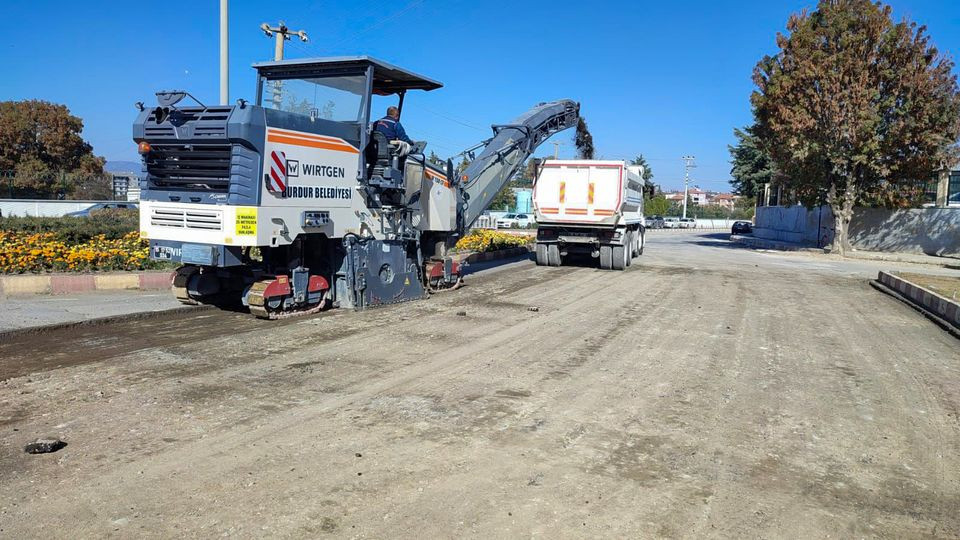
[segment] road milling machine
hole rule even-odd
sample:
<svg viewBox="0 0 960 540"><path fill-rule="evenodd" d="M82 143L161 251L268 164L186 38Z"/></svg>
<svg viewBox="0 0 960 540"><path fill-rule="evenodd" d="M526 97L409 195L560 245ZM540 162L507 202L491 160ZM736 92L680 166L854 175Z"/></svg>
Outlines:
<svg viewBox="0 0 960 540"><path fill-rule="evenodd" d="M274 319L336 307L363 308L421 298L430 292L457 287L461 282L460 265L447 252L490 204L497 192L516 174L537 146L553 134L576 124L580 105L570 99L539 104L509 124L493 125L493 136L473 149L478 153L466 169L456 174L451 161L437 164L424 156L425 143L395 144L371 129L371 97L394 96L401 115L405 93L411 90L431 91L442 87L441 83L372 58L361 56L258 62L256 104L241 100L230 106L205 106L184 91L157 92L157 107L142 105L132 132L144 161L145 176L141 181L140 234L149 241L151 258L180 264L173 281L173 291L181 302L245 306L257 317Z"/></svg>

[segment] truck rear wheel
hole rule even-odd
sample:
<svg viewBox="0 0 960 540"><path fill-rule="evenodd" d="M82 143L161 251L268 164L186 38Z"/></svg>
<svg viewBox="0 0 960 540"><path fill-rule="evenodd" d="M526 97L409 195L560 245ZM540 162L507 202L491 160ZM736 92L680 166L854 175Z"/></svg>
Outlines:
<svg viewBox="0 0 960 540"><path fill-rule="evenodd" d="M621 245L621 246L612 246L612 266L614 270L624 270L628 266L629 254L629 246Z"/></svg>
<svg viewBox="0 0 960 540"><path fill-rule="evenodd" d="M558 244L549 244L547 247L547 259L549 266L561 266L561 256Z"/></svg>
<svg viewBox="0 0 960 540"><path fill-rule="evenodd" d="M599 253L600 265L601 269L608 270L612 268L612 246L604 245L600 246Z"/></svg>
<svg viewBox="0 0 960 540"><path fill-rule="evenodd" d="M548 263L548 248L547 244L537 243L535 248L536 256L536 264L539 266L546 266Z"/></svg>

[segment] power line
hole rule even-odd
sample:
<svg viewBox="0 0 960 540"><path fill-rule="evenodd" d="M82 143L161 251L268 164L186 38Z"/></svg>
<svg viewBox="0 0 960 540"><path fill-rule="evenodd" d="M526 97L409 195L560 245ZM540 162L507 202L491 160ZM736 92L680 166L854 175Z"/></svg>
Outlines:
<svg viewBox="0 0 960 540"><path fill-rule="evenodd" d="M477 130L483 132L487 132L488 129L481 128L465 121L449 115L431 109L423 106L422 105L418 105L417 109L425 111L439 117L469 128Z"/></svg>
<svg viewBox="0 0 960 540"><path fill-rule="evenodd" d="M422 4L425 0L412 0L408 5L396 12L386 17L380 18L375 22L360 30L328 46L319 49L312 45L307 44L303 46L305 50L319 56L322 56L322 51L325 50L329 51L348 43L361 36L371 31L381 27L387 23L399 17Z"/></svg>

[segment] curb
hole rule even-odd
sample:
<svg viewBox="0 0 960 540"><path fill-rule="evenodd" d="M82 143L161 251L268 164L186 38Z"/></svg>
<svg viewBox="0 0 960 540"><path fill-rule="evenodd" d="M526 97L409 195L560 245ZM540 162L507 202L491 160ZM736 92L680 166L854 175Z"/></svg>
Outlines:
<svg viewBox="0 0 960 540"><path fill-rule="evenodd" d="M132 290L160 290L170 288L173 275L171 271L154 271L152 272L137 272L90 274L52 274L30 275L12 275L0 276L0 296L19 296L39 294L68 294L101 291Z"/></svg>
<svg viewBox="0 0 960 540"><path fill-rule="evenodd" d="M524 246L522 247L512 248L488 252L472 253L464 257L459 261L462 263L472 263L485 262L494 260L510 258L530 253L531 249L530 246Z"/></svg>
<svg viewBox="0 0 960 540"><path fill-rule="evenodd" d="M861 252L854 252L846 254L846 258L852 259L876 261L912 264L920 264L933 266L937 266L949 269L960 269L960 260L941 257L944 261L918 260L900 256L893 254L865 255Z"/></svg>
<svg viewBox="0 0 960 540"><path fill-rule="evenodd" d="M871 282L874 288L895 296L924 314L929 318L952 333L956 337L960 338L960 304L929 290L914 284L902 278L891 272L880 271L877 279Z"/></svg>
<svg viewBox="0 0 960 540"><path fill-rule="evenodd" d="M960 260L950 259L943 257L943 261L915 259L898 255L893 253L885 254L868 255L862 252L853 251L844 255L845 259L913 264L935 266L951 269L960 269ZM771 249L785 251L810 252L820 254L829 254L833 252L828 248L817 248L789 242L785 242L739 235L730 235L730 241L744 245L748 247L760 249Z"/></svg>
<svg viewBox="0 0 960 540"><path fill-rule="evenodd" d="M762 249L772 249L784 251L791 251L810 252L823 254L829 251L823 248L817 248L794 243L771 240L740 235L736 235L730 234L730 242L738 243L750 247Z"/></svg>

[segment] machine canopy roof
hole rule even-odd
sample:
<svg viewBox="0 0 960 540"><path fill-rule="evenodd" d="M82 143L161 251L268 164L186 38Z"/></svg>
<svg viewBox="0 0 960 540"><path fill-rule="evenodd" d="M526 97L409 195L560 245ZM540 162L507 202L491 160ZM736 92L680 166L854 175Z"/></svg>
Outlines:
<svg viewBox="0 0 960 540"><path fill-rule="evenodd" d="M374 67L373 93L377 95L388 95L403 92L407 90L434 90L443 86L440 82L430 79L380 60L367 56L344 56L336 57L293 59L255 63L253 66L261 76L270 79L299 78L312 78L363 74L368 66Z"/></svg>

